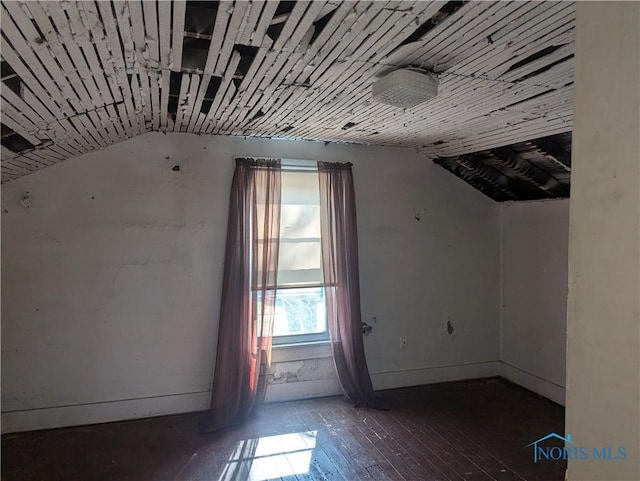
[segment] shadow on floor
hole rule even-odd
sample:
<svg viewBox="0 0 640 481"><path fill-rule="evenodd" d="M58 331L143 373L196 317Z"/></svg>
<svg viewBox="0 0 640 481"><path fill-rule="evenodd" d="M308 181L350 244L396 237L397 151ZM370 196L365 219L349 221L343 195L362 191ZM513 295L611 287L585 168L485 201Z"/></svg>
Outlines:
<svg viewBox="0 0 640 481"><path fill-rule="evenodd" d="M486 481L501 480L562 481L566 465L561 461L543 460L534 464L532 449L526 445L551 432L564 433L564 408L499 378L437 384L386 391L385 396L392 400L394 407L388 412L354 408L343 398L337 397L263 405L247 424L218 433L198 435L198 413L106 424L4 435L2 439L2 481L237 481L280 480L292 481L325 480L456 480Z"/></svg>

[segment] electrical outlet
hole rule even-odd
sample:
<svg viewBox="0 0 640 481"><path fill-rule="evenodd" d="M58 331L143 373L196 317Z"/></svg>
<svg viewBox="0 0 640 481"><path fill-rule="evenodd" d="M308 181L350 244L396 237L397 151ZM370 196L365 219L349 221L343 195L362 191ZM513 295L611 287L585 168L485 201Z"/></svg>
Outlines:
<svg viewBox="0 0 640 481"><path fill-rule="evenodd" d="M401 349L407 349L407 336L400 336L400 345Z"/></svg>

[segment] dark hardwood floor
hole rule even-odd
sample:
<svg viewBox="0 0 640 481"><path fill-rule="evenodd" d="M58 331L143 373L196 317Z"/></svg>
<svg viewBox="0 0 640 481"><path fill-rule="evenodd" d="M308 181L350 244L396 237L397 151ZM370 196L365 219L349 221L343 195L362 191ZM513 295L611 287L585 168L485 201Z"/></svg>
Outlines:
<svg viewBox="0 0 640 481"><path fill-rule="evenodd" d="M383 392L395 405L389 412L353 408L346 400L338 397L266 405L244 426L205 436L197 433L198 414L170 416L144 420L6 435L2 437L2 481L56 480L65 481L176 481L253 481L271 479L291 481L326 480L519 480L560 481L564 479L565 463L546 460L534 463L532 449L525 446L550 432L564 433L564 408L499 378L438 384Z"/></svg>

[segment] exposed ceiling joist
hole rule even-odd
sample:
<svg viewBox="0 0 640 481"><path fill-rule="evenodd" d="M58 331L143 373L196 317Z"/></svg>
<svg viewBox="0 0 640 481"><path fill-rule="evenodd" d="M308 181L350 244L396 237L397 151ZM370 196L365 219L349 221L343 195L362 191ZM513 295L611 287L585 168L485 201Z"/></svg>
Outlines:
<svg viewBox="0 0 640 481"><path fill-rule="evenodd" d="M542 155L551 160L569 173L571 169L571 154L563 149L559 144L549 139L536 139L526 143L529 145Z"/></svg>
<svg viewBox="0 0 640 481"><path fill-rule="evenodd" d="M565 198L569 196L570 186L570 169L544 149L550 148L558 155L570 156L571 134L561 134L555 136L542 138L483 151L451 157L440 157L433 160L440 165L496 201Z"/></svg>

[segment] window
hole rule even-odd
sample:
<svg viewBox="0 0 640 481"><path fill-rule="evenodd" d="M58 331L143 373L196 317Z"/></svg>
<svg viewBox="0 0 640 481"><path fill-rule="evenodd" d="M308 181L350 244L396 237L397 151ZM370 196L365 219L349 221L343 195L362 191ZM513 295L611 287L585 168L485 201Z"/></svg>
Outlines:
<svg viewBox="0 0 640 481"><path fill-rule="evenodd" d="M283 161L281 177L281 210L278 279L273 334L274 345L320 341L329 339L325 306L325 292L322 268L319 183L316 164L299 161Z"/></svg>

